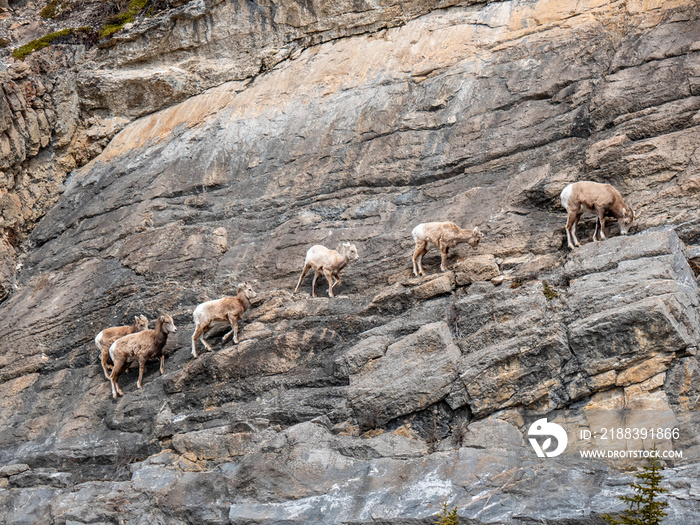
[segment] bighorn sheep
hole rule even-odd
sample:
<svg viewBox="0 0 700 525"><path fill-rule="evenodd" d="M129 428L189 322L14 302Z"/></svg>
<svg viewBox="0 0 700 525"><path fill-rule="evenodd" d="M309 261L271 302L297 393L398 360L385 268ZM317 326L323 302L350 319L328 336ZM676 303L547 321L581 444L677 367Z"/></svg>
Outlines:
<svg viewBox="0 0 700 525"><path fill-rule="evenodd" d="M107 328L101 331L96 337L94 341L101 354L101 362L106 379L110 379L109 369L113 368L109 361L109 349L113 342L124 336L142 331L148 328L148 320L145 316L141 315L134 318L134 322L129 326L120 326Z"/></svg>
<svg viewBox="0 0 700 525"><path fill-rule="evenodd" d="M237 295L210 301L201 304L196 307L193 313L195 324L195 330L192 336L192 355L197 358L196 347L196 337L201 337L201 341L210 352L212 348L204 338L205 333L209 331L213 324L224 323L229 323L233 329L222 337L225 342L232 333L234 342L238 345L238 321L242 319L243 315L250 305L250 300L257 295L247 283L240 283L237 288Z"/></svg>
<svg viewBox="0 0 700 525"><path fill-rule="evenodd" d="M328 249L320 245L314 245L307 251L304 268L303 269L294 293L297 293L305 276L309 269L313 267L315 271L312 283L312 296L316 297L315 287L317 279L322 272L329 283L328 295L334 298L334 287L340 282L339 273L349 262L359 258L355 245L350 243L344 243L338 247L338 251Z"/></svg>
<svg viewBox="0 0 700 525"><path fill-rule="evenodd" d="M116 400L119 394L124 395L118 384L118 378L131 362L138 361L139 369L138 388L142 388L142 381L145 364L148 359L160 357L160 373L164 374L164 356L162 352L169 334L177 331L171 315L164 314L157 318L155 328L128 335L116 340L109 348L109 353L114 365L110 378L113 396Z"/></svg>
<svg viewBox="0 0 700 525"><path fill-rule="evenodd" d="M606 238L604 233L606 213L616 218L622 235L626 235L633 221L639 217L640 213L636 213L623 200L619 192L612 185L586 181L581 181L567 185L561 193L561 204L567 210L568 216L566 227L568 245L570 249L582 246L576 235L576 226L583 212L590 212L596 214L596 225L593 237L594 240L601 240Z"/></svg>
<svg viewBox="0 0 700 525"><path fill-rule="evenodd" d="M446 260L449 248L453 247L461 243L466 243L475 248L480 242L482 235L478 227L471 229L462 229L452 222L431 222L418 224L412 231L412 235L416 245L413 256L413 272L415 276L421 275L425 275L422 265L423 256L427 253L427 247L430 242L439 247L441 251L441 270L446 272Z"/></svg>

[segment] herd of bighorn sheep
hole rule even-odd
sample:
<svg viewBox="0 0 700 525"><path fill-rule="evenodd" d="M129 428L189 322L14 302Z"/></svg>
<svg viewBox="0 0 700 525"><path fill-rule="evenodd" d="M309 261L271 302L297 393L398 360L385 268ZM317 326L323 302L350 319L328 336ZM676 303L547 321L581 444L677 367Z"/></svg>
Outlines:
<svg viewBox="0 0 700 525"><path fill-rule="evenodd" d="M165 314L158 317L154 330L148 330L148 319L142 315L135 317L132 325L107 328L101 331L95 338L105 376L111 383L112 394L115 399L124 394L118 383L119 376L135 361L139 364L138 388L142 388L143 373L146 361L153 358L160 358L160 373L164 373L164 348L169 334L177 331L172 316ZM576 234L576 226L582 214L587 212L596 214L596 224L593 236L594 242L605 239L605 216L611 216L618 220L621 235L626 235L633 221L640 217L623 200L619 192L610 185L587 181L582 181L567 185L560 194L561 204L567 212L566 232L569 249L581 246ZM215 325L223 323L231 326L231 330L223 336L224 343L232 334L234 344L238 344L238 325L256 294L250 285L243 283L237 286L237 294L199 304L193 312L195 330L192 336L192 356L197 358L196 341L198 337L208 350L213 350L203 336ZM425 276L421 261L431 243L441 250L441 271L447 271L446 261L449 248L464 242L475 248L483 237L478 227L463 229L451 222L429 222L419 224L411 231L415 246L412 258L414 276ZM312 297L316 297L316 281L322 273L329 284L328 295L334 298L334 289L340 281L339 272L351 262L359 258L356 245L342 242L337 251L315 244L307 252L303 269L293 293L298 292L308 271L313 268L314 274L311 290Z"/></svg>

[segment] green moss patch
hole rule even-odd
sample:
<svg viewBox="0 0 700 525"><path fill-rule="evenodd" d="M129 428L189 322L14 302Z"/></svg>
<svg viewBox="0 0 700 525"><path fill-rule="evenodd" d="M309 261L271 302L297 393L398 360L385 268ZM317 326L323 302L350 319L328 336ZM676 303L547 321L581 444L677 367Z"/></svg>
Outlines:
<svg viewBox="0 0 700 525"><path fill-rule="evenodd" d="M36 40L30 42L16 49L12 52L12 56L20 60L24 60L26 56L35 51L42 49L51 45L58 39L62 39L71 35L77 32L82 32L87 33L92 29L88 27L82 27L78 28L68 28L44 36Z"/></svg>
<svg viewBox="0 0 700 525"><path fill-rule="evenodd" d="M26 44L14 50L12 56L23 61L30 53L57 43L95 45L99 39L106 38L123 28L127 24L136 20L137 16L151 16L156 13L166 10L170 7L169 1L155 0L106 0L104 6L103 13L95 23L102 28L94 32L90 27L70 28L61 30L44 36ZM75 7L78 3L71 0L50 0L41 11L42 18L57 18ZM105 17L105 11L115 13Z"/></svg>
<svg viewBox="0 0 700 525"><path fill-rule="evenodd" d="M20 47L13 51L12 56L15 58L22 60L31 53L49 46L57 38L69 35L74 30L71 28L70 28L55 32L28 43Z"/></svg>

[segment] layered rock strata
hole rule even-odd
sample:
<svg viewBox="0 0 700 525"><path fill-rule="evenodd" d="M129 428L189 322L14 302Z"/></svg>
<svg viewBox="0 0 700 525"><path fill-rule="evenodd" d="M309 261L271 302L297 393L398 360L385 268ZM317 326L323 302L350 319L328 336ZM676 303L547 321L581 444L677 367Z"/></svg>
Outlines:
<svg viewBox="0 0 700 525"><path fill-rule="evenodd" d="M629 424L632 412L680 431L678 437L659 444L666 451L683 451L666 472L671 525L696 520L698 504L698 256L700 229L697 218L698 17L687 2L566 4L533 1L461 5L420 14L400 26L322 43L282 61L248 82L230 81L127 125L92 162L70 173L60 199L34 228L15 292L0 305L0 418L0 504L7 523L32 523L50 517L56 523L192 521L199 523L429 523L445 499L475 523L597 523L599 513L616 509L636 462L581 458L580 451L611 449L599 436L586 442L572 438L582 431ZM165 376L150 367L140 391L132 374L122 380L125 397L112 401L92 340L98 331L142 313L152 318L162 311L172 314L179 331L169 342ZM584 247L570 254L565 248L564 213L556 203L566 183L582 179L613 182L641 215L637 235L590 242L593 220L582 221ZM190 359L191 312L198 303L221 295L244 279L260 293L242 326L240 341ZM448 259L449 272L437 274L439 254L431 250L423 261L429 277L411 277L412 227L421 221L446 219L483 229L484 239L475 250L463 244ZM297 297L291 294L310 244L334 246L343 240L357 243L361 259L344 270L337 298L308 298L309 281ZM571 434L568 450L557 458L538 459L528 441L528 427L543 416L563 426Z"/></svg>

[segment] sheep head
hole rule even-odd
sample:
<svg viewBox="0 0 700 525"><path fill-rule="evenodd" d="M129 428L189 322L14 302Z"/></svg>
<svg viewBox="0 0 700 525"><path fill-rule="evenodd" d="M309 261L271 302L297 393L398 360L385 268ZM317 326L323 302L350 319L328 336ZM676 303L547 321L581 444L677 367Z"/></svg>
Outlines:
<svg viewBox="0 0 700 525"><path fill-rule="evenodd" d="M178 331L171 316L167 314L164 314L159 317L158 321L160 322L162 331L167 334L172 333Z"/></svg>
<svg viewBox="0 0 700 525"><path fill-rule="evenodd" d="M357 260L359 257L356 246L350 243L343 243L339 248L339 253L344 256L350 261Z"/></svg>
<svg viewBox="0 0 700 525"><path fill-rule="evenodd" d="M622 212L622 217L618 219L618 223L620 230L621 235L627 235L633 222L638 219L642 212L634 212L628 205L623 205Z"/></svg>
<svg viewBox="0 0 700 525"><path fill-rule="evenodd" d="M245 283L242 283L238 284L237 289L240 294L241 290L249 300L257 296L256 292L254 291L250 285L244 282Z"/></svg>
<svg viewBox="0 0 700 525"><path fill-rule="evenodd" d="M480 230L477 225L472 231L472 237L468 242L469 246L476 247L479 243L483 236Z"/></svg>
<svg viewBox="0 0 700 525"><path fill-rule="evenodd" d="M134 316L134 326L136 326L137 330L138 331L142 331L147 329L148 327L148 320L144 315Z"/></svg>

